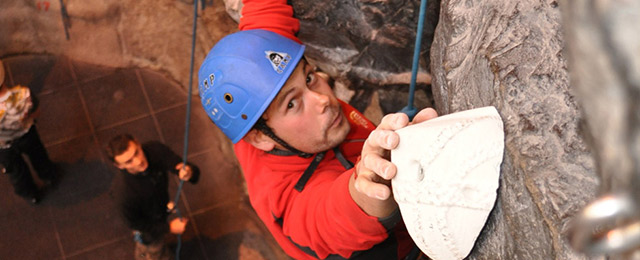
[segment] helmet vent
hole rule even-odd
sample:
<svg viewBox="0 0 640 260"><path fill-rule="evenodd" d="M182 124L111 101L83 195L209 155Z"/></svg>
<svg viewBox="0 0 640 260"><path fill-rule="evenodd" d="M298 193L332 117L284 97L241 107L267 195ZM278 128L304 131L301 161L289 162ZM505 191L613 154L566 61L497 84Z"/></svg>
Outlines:
<svg viewBox="0 0 640 260"><path fill-rule="evenodd" d="M224 96L224 100L228 103L232 103L233 101L233 96L229 93L225 93Z"/></svg>

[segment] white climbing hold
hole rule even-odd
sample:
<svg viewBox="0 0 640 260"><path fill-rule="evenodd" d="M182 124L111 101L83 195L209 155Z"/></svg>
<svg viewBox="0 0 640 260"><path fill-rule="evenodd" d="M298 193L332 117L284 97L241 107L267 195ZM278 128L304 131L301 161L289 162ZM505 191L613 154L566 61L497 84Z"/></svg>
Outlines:
<svg viewBox="0 0 640 260"><path fill-rule="evenodd" d="M421 250L434 260L461 259L468 255L484 225L495 202L499 182L500 166L503 157L504 141L503 123L495 107L484 107L443 116L395 131L400 135L400 142L397 148L391 151L391 159L398 169L396 177L392 181L392 187L395 199L398 203L406 226L411 237Z"/></svg>

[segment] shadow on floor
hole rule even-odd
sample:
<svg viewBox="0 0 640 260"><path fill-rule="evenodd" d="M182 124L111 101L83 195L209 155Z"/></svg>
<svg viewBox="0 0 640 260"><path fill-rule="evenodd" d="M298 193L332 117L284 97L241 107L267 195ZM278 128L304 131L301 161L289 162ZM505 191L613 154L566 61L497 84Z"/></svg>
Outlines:
<svg viewBox="0 0 640 260"><path fill-rule="evenodd" d="M62 163L58 164L60 174L58 182L54 187L46 189L41 203L48 206L61 207L77 204L83 201L87 201L97 197L109 191L114 177L114 172L108 169L106 165L100 161L95 161L85 162L81 161L72 164L66 163Z"/></svg>
<svg viewBox="0 0 640 260"><path fill-rule="evenodd" d="M60 183L53 189L47 190L41 204L33 206L14 195L7 176L0 176L0 228L3 237L0 241L0 259L133 259L133 242L130 231L123 222L119 213L117 200L121 174L104 155L105 143L116 134L130 133L143 142L155 140L165 143L178 154L182 155L187 94L182 88L157 72L136 68L118 69L88 64L63 57L44 55L21 55L2 58L7 70L7 83L11 86L18 84L28 86L39 99L41 113L37 122L38 130L52 160L59 165L63 174ZM232 152L231 144L211 122L199 105L199 98L193 97L188 159L200 167L202 175L198 185L185 185L179 207L190 220L188 228L184 235L183 259L288 259L272 238L249 205L244 189L244 182ZM175 194L178 181L173 175L170 184L170 195Z"/></svg>

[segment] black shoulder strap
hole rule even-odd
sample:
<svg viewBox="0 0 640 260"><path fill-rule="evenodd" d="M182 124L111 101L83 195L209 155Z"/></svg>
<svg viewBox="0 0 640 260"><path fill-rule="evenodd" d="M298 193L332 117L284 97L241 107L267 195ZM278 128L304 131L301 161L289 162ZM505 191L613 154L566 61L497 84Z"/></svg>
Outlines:
<svg viewBox="0 0 640 260"><path fill-rule="evenodd" d="M338 159L345 169L349 170L350 169L354 167L354 164L350 161L344 157L344 156L340 151L338 147L334 147L333 150L337 159Z"/></svg>
<svg viewBox="0 0 640 260"><path fill-rule="evenodd" d="M299 179L295 186L294 187L297 191L301 192L315 170L324 157L326 153L326 151L317 154Z"/></svg>

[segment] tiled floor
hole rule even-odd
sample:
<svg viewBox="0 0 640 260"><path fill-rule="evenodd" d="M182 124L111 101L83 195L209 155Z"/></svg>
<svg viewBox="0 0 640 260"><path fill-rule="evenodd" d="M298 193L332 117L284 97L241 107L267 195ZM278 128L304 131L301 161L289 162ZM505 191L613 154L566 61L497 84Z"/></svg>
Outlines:
<svg viewBox="0 0 640 260"><path fill-rule="evenodd" d="M118 211L116 198L120 184L120 174L104 155L103 149L107 141L115 134L129 132L141 141L158 140L170 146L178 155L182 155L187 99L186 91L157 72L137 68L119 69L96 66L60 57L41 55L23 55L3 58L10 86L17 84L29 86L41 101L41 112L37 124L41 137L52 159L62 167L63 174L60 184L54 189L47 192L41 204L32 206L14 194L7 176L0 176L0 259L133 259L134 242ZM204 174L197 185L184 184L180 211L190 219L188 231L183 235L182 259L287 259L261 223L248 203L240 171L232 156L230 143L209 120L200 107L198 97L193 97L188 160L198 165ZM172 175L171 194L176 194L177 179Z"/></svg>

